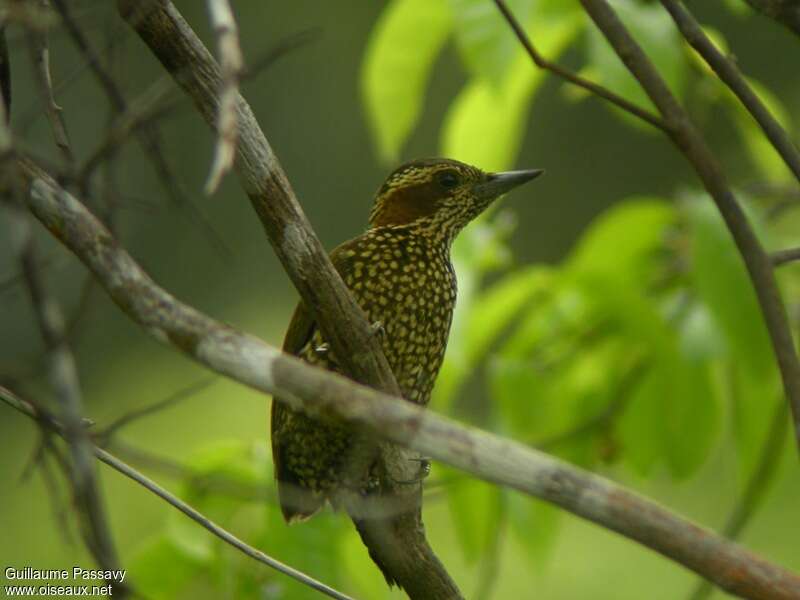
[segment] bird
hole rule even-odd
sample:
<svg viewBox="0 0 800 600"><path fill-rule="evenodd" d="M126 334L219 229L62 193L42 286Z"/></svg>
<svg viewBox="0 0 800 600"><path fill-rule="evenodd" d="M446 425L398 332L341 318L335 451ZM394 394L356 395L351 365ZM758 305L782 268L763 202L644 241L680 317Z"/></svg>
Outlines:
<svg viewBox="0 0 800 600"><path fill-rule="evenodd" d="M539 169L491 173L447 157L412 160L393 170L376 193L366 232L334 248L329 258L380 337L382 349L404 399L422 406L427 405L444 357L457 295L457 280L450 256L451 245L460 231L502 195L544 173ZM274 398L271 409L271 446L280 507L287 523L307 520L332 499L341 485L345 459L355 433L346 426L328 421L320 422ZM341 368L308 308L300 301L295 309L283 343L283 350L313 365L341 373Z"/></svg>

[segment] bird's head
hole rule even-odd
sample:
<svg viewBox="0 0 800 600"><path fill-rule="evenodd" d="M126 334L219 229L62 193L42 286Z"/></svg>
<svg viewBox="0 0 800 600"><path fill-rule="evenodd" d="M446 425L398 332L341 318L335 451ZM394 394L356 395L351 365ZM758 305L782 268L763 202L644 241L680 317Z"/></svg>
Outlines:
<svg viewBox="0 0 800 600"><path fill-rule="evenodd" d="M462 228L481 213L497 198L543 173L541 169L491 173L487 173L477 168L451 159L435 158L410 161L393 171L377 193L370 217L371 228L412 225L435 235L441 235L452 240Z"/></svg>

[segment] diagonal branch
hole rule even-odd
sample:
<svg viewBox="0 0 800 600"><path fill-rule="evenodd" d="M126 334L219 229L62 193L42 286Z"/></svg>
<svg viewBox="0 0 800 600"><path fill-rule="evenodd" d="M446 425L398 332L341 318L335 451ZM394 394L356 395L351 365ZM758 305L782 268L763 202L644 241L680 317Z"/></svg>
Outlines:
<svg viewBox="0 0 800 600"><path fill-rule="evenodd" d="M338 419L484 479L543 499L638 542L687 567L734 594L749 598L790 599L800 597L800 576L761 559L733 543L604 478L513 441L456 422L396 398L355 383L339 375L309 365L256 339L219 323L179 301L155 284L94 216L80 202L30 162L20 162L20 172L28 191L23 198L34 215L92 271L110 296L127 315L140 324L149 335L215 371L252 388L280 396L291 406L321 419Z"/></svg>
<svg viewBox="0 0 800 600"><path fill-rule="evenodd" d="M723 218L743 259L756 293L782 377L784 390L793 414L796 441L800 449L800 367L785 307L777 286L770 258L758 239L744 212L732 192L729 184L717 160L646 54L632 37L606 0L580 0L586 11L658 109L668 127L668 135L694 168Z"/></svg>
<svg viewBox="0 0 800 600"><path fill-rule="evenodd" d="M800 153L789 136L752 89L734 61L725 57L708 37L689 11L680 0L661 0L662 4L670 14L686 40L698 53L738 98L755 120L798 181L800 181Z"/></svg>
<svg viewBox="0 0 800 600"><path fill-rule="evenodd" d="M726 538L733 540L737 539L744 528L762 504L767 491L773 480L780 462L780 455L785 445L786 434L788 423L787 404L781 400L775 410L771 424L766 433L760 453L759 459L746 484L745 488L728 517L722 531ZM705 600L713 591L713 586L707 581L701 579L691 596L689 600Z"/></svg>
<svg viewBox="0 0 800 600"><path fill-rule="evenodd" d="M338 600L352 600L350 597L273 558L250 546L156 483L112 454L95 445L90 445L90 449L96 458L158 496L196 522L210 532L246 555L288 576L313 589ZM11 407L44 424L52 431L66 438L66 427L51 416L0 385L0 399Z"/></svg>
<svg viewBox="0 0 800 600"><path fill-rule="evenodd" d="M586 90L659 129L666 131L666 127L662 119L658 116L645 109L640 107L601 85L586 79L543 57L535 47L522 26L508 7L504 0L494 0L496 5L512 29L521 44L537 67L548 71L576 86Z"/></svg>
<svg viewBox="0 0 800 600"><path fill-rule="evenodd" d="M800 247L790 248L776 251L771 254L771 258L772 264L776 267L782 266L800 260Z"/></svg>
<svg viewBox="0 0 800 600"><path fill-rule="evenodd" d="M773 19L782 24L799 36L800 36L800 2L797 0L746 0L753 9Z"/></svg>
<svg viewBox="0 0 800 600"><path fill-rule="evenodd" d="M276 253L345 371L357 381L398 396L399 390L381 348L380 340L372 332L362 310L349 293L312 230L278 161L246 101L237 93L236 103L237 117L236 171ZM357 527L374 560L380 565L390 584L397 583L414 598L460 598L461 594L427 542L421 517L422 486L401 483L416 480L418 472L408 452L390 444L380 443L359 433L345 460L346 472L344 480L355 482L356 489L363 489L371 466L379 455L377 472L384 473L377 495L407 509L389 520L373 519L358 522ZM220 111L219 90L224 89L222 73L208 50L169 0L117 0L120 13L189 96L208 124L213 126ZM351 515L362 514L361 495L342 489L335 503L343 505Z"/></svg>

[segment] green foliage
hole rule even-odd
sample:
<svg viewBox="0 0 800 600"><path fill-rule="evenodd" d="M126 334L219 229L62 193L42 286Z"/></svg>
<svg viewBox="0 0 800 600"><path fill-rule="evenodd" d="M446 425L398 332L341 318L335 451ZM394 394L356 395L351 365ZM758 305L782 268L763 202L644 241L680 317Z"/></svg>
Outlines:
<svg viewBox="0 0 800 600"><path fill-rule="evenodd" d="M445 0L392 0L374 30L367 49L362 70L362 92L368 116L381 156L388 161L394 161L407 137L421 114L426 84L434 62L450 32L450 16Z"/></svg>
<svg viewBox="0 0 800 600"><path fill-rule="evenodd" d="M515 265L507 241L515 226L507 211L492 212L464 231L451 253L459 279L459 297L446 358L434 391L433 408L471 421L594 470L616 464L618 474L683 483L695 475L724 440L735 444L740 474L751 473L781 390L770 343L753 289L739 254L713 203L704 193L690 192L685 202L645 195L620 200L592 221L560 264ZM396 162L420 118L438 57L449 42L455 46L464 68L464 85L446 109L439 133L441 153L493 170L512 168L527 130L527 121L548 73L536 68L492 3L482 0L390 0L375 27L363 58L360 83L365 110L379 155L386 162ZM362 597L379 598L387 593L379 573L370 566L360 540L344 519L324 512L309 525L287 529L275 504L267 449L233 442L204 449L190 461L192 475L184 480L181 492L192 504L225 526L244 528L243 537L266 552L333 585L354 587ZM229 550L177 514L154 539L146 540L130 570L148 598L188 597L198 581L227 597L314 597L308 590L266 569L243 568ZM774 181L786 177L786 168L741 104L682 41L667 13L656 3L616 0L614 7L677 96L688 100L700 119L718 107L743 138L746 156L760 175ZM529 565L541 565L558 537L561 513L551 506L461 475L437 464L431 482L444 497L454 536L468 565L477 565L493 548L497 528L503 526L527 552ZM581 73L642 107L653 106L611 48L572 0L508 0L510 7L543 57L555 63L580 40ZM791 115L765 86L751 80L755 90L786 128L791 131ZM764 220L762 207L751 206L748 211L762 238L769 241L775 228ZM728 44L721 32L708 30L717 45L727 53ZM796 222L780 239L799 243ZM797 277L787 277L782 285L800 293ZM625 125L640 124L625 114ZM166 578L160 565L172 565Z"/></svg>
<svg viewBox="0 0 800 600"><path fill-rule="evenodd" d="M687 72L687 58L682 47L683 43L670 17L660 5L639 3L632 0L621 0L614 3L614 9L635 39L642 47L670 88L677 95L682 95L685 88ZM595 27L587 28L588 64L584 74L606 86L618 94L640 106L654 108L647 96L603 36ZM625 118L632 123L640 124L628 115L615 109L618 114L625 114Z"/></svg>
<svg viewBox="0 0 800 600"><path fill-rule="evenodd" d="M519 45L515 38L509 34L508 25L493 3L482 0L449 0L455 23L455 36L458 48L468 69L478 78L500 85L506 78L514 57L518 54ZM527 22L535 0L508 0L507 5L521 22Z"/></svg>
<svg viewBox="0 0 800 600"><path fill-rule="evenodd" d="M289 529L283 520L276 502L271 473L271 460L266 445L229 440L219 442L201 449L186 462L187 473L182 483L181 495L188 503L218 524L237 533L240 527L248 533L241 536L248 543L274 557L334 586L340 585L342 578L342 553L337 550L348 524L330 514L318 515L314 527ZM216 597L316 598L318 593L262 565L255 568L251 559L243 556L177 511L170 511L167 516L165 530L152 539L145 540L130 568L137 586L147 597L158 598L191 597L191 590L198 585L214 590Z"/></svg>
<svg viewBox="0 0 800 600"><path fill-rule="evenodd" d="M476 76L472 77L452 103L444 120L441 138L442 153L489 170L503 170L511 167L517 154L526 129L525 123L534 95L544 80L544 72L534 67L529 58L518 49L501 80L492 80ZM565 19L546 21L537 38L537 46L549 56L557 58L577 32L579 21L573 16Z"/></svg>

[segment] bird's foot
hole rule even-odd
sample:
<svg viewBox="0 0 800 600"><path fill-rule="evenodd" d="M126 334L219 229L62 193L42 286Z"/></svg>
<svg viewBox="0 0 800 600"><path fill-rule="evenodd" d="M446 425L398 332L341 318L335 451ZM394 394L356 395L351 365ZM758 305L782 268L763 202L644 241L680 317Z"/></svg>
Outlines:
<svg viewBox="0 0 800 600"><path fill-rule="evenodd" d="M382 340L386 335L386 331L382 322L378 321L374 321L370 326L370 332L372 336L379 336Z"/></svg>
<svg viewBox="0 0 800 600"><path fill-rule="evenodd" d="M319 356L323 356L327 355L330 351L330 349L329 344L326 342L321 344L315 348L314 349L315 354Z"/></svg>
<svg viewBox="0 0 800 600"><path fill-rule="evenodd" d="M402 485L412 485L420 483L426 479L429 475L431 470L431 464L428 458L421 457L419 458L409 458L410 461L419 463L419 470L417 476L410 480L396 480L395 482Z"/></svg>

